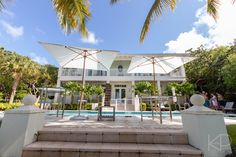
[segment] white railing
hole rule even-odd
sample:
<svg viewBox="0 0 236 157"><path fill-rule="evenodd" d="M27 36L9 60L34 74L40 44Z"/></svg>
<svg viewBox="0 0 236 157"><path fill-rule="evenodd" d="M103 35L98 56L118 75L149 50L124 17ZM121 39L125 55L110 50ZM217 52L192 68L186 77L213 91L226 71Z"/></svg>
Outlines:
<svg viewBox="0 0 236 157"><path fill-rule="evenodd" d="M118 107L123 107L123 110L126 111L127 111L128 105L130 106L135 104L133 103L134 99L130 99L125 98L121 99L111 99L111 105L115 105L116 112L118 109Z"/></svg>
<svg viewBox="0 0 236 157"><path fill-rule="evenodd" d="M82 69L70 68L64 68L66 69L62 69L62 74L60 75L65 76L82 76ZM106 71L96 70L86 70L86 76L107 76L107 72Z"/></svg>
<svg viewBox="0 0 236 157"><path fill-rule="evenodd" d="M110 69L110 76L132 76L132 74L127 72L128 69L122 69L122 71L120 71L117 69Z"/></svg>
<svg viewBox="0 0 236 157"><path fill-rule="evenodd" d="M140 77L147 76L151 77L154 75L151 73L136 73L132 74L127 72L128 69L122 69L122 71L120 71L117 69L110 69L110 76L125 76ZM82 76L82 69L70 68L63 68L62 71L61 75L64 76ZM108 76L107 72L106 71L96 70L86 70L86 76ZM181 73L181 70L177 70L172 72L171 72L167 74L155 74L158 76L178 77L182 77L185 75Z"/></svg>

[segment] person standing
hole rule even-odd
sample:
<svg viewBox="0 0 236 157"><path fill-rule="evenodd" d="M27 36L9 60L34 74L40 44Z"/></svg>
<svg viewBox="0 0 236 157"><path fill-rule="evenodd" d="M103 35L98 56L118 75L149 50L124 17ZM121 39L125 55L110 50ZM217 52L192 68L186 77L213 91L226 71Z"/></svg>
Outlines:
<svg viewBox="0 0 236 157"><path fill-rule="evenodd" d="M210 105L211 103L211 108L216 110L220 107L219 106L217 98L217 95L215 94L211 94Z"/></svg>

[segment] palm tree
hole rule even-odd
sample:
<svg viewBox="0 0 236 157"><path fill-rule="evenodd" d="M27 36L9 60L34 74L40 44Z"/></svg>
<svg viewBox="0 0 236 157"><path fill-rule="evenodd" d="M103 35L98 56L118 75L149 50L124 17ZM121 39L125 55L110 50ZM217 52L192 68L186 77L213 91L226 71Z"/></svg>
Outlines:
<svg viewBox="0 0 236 157"><path fill-rule="evenodd" d="M155 0L152 6L147 15L141 31L139 40L142 44L143 43L146 36L148 32L150 27L150 22L151 24L152 20L155 16L158 18L161 16L163 11L170 8L173 12L175 8L177 3L177 0ZM208 14L212 16L216 21L218 17L218 13L217 11L220 4L220 0L207 0L207 10ZM120 1L121 0L111 0L111 4L114 4ZM233 4L236 0L232 0L233 2Z"/></svg>
<svg viewBox="0 0 236 157"><path fill-rule="evenodd" d="M38 64L33 61L28 57L21 56L15 53L9 51L3 50L1 52L1 56L0 69L2 72L4 77L6 75L11 77L13 81L12 83L12 87L10 97L9 103L13 103L16 92L17 89L21 81L26 81L30 78L33 79L31 78L37 79L38 76L40 76L39 70L40 68L39 64Z"/></svg>
<svg viewBox="0 0 236 157"><path fill-rule="evenodd" d="M89 8L89 1L87 0L52 0L52 1L58 17L60 25L61 25L62 29L64 29L66 33L70 33L70 32L78 29L82 36L87 36L88 34L87 27L86 29L86 24L88 20L91 15Z"/></svg>

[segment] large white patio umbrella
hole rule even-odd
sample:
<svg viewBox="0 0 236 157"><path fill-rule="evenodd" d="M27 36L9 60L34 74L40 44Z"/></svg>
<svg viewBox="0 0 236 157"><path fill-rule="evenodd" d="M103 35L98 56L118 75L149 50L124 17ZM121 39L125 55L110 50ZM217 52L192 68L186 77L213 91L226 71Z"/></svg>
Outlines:
<svg viewBox="0 0 236 157"><path fill-rule="evenodd" d="M109 50L102 50L90 49L63 45L57 44L39 42L58 62L61 67L66 68L78 68L82 69L82 86L84 89L85 83L85 70L87 69L108 71L118 53L117 51ZM82 91L80 98L80 104L79 108L81 109L82 102L84 94ZM80 109L79 111L79 117L80 115Z"/></svg>
<svg viewBox="0 0 236 157"><path fill-rule="evenodd" d="M157 55L137 56L132 58L130 65L127 71L129 72L127 73L152 73L153 77L154 95L155 97L156 81L156 74L167 74L181 66L195 59L196 58L192 57L186 56L186 54L177 54L175 55L170 55L166 56L162 55L159 56ZM162 119L160 115L160 123L162 123ZM159 110L161 109L159 105ZM156 102L155 105L156 107ZM161 110L160 113L161 115Z"/></svg>

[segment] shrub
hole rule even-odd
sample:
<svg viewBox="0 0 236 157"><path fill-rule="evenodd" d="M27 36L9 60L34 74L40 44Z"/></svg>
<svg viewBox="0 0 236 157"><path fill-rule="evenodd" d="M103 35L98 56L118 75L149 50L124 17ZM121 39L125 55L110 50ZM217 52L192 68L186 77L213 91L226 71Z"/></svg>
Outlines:
<svg viewBox="0 0 236 157"><path fill-rule="evenodd" d="M146 107L146 111L152 111L152 107L151 104L147 104Z"/></svg>
<svg viewBox="0 0 236 157"><path fill-rule="evenodd" d="M21 103L11 103L13 104L5 103L0 103L0 111L3 111L16 108L22 105Z"/></svg>
<svg viewBox="0 0 236 157"><path fill-rule="evenodd" d="M58 109L62 109L62 105L58 103L52 103L51 105L51 109L55 110Z"/></svg>
<svg viewBox="0 0 236 157"><path fill-rule="evenodd" d="M83 108L83 109L88 110L92 110L92 104L90 103L86 103Z"/></svg>
<svg viewBox="0 0 236 157"><path fill-rule="evenodd" d="M171 110L174 111L176 110L176 105L175 104L171 104ZM169 108L169 105L167 104L163 105L168 108Z"/></svg>
<svg viewBox="0 0 236 157"><path fill-rule="evenodd" d="M102 106L102 102L99 102L97 108L96 106L95 110L98 111L98 108Z"/></svg>
<svg viewBox="0 0 236 157"><path fill-rule="evenodd" d="M140 110L142 111L146 111L147 107L148 106L144 103L141 103Z"/></svg>
<svg viewBox="0 0 236 157"><path fill-rule="evenodd" d="M3 99L4 97L4 95L1 91L0 93L0 99Z"/></svg>
<svg viewBox="0 0 236 157"><path fill-rule="evenodd" d="M98 107L101 107L102 106L102 102L99 102L98 105Z"/></svg>
<svg viewBox="0 0 236 157"><path fill-rule="evenodd" d="M20 90L16 92L15 99L21 100L29 93L25 90Z"/></svg>
<svg viewBox="0 0 236 157"><path fill-rule="evenodd" d="M79 104L66 104L65 106L65 110L77 110L79 106Z"/></svg>

